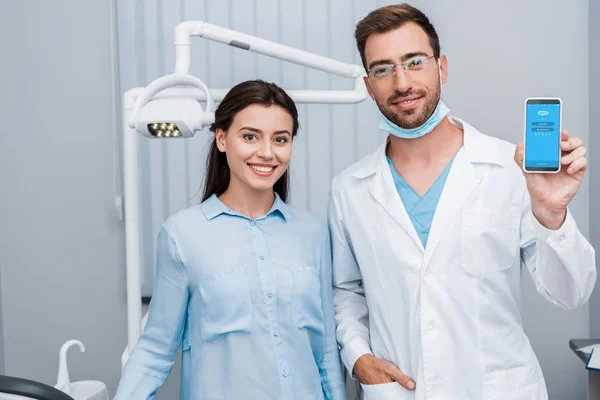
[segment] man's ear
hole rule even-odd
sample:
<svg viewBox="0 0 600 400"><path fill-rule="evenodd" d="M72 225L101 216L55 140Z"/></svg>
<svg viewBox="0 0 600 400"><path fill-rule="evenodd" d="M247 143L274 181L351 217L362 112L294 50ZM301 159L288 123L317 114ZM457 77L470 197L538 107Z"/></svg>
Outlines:
<svg viewBox="0 0 600 400"><path fill-rule="evenodd" d="M442 83L445 84L447 80L448 72L448 61L446 56L442 55L441 57L440 55L439 61L440 75Z"/></svg>
<svg viewBox="0 0 600 400"><path fill-rule="evenodd" d="M364 76L363 79L365 86L368 92L370 97L375 101L375 97L372 90L370 83L370 82L367 76Z"/></svg>

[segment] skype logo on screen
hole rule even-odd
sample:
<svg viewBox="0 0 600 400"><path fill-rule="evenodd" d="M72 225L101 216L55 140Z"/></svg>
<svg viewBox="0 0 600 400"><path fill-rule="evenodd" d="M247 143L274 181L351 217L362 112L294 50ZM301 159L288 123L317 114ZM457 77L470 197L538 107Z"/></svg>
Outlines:
<svg viewBox="0 0 600 400"><path fill-rule="evenodd" d="M538 113L539 116L547 116L549 113L549 111L543 110L539 110Z"/></svg>

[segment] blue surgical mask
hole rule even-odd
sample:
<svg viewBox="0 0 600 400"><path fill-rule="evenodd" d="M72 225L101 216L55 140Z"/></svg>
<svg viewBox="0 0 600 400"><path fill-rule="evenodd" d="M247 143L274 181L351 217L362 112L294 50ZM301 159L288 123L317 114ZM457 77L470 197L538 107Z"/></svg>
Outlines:
<svg viewBox="0 0 600 400"><path fill-rule="evenodd" d="M409 139L419 138L432 131L446 116L450 110L441 100L443 91L442 87L441 72L438 68L440 83L440 99L434 111L427 121L422 125L416 128L408 129L402 128L390 121L382 113L378 130L382 130L392 135L400 138Z"/></svg>
<svg viewBox="0 0 600 400"><path fill-rule="evenodd" d="M398 126L389 120L382 114L380 119L379 130L382 130L400 138L411 139L421 137L430 132L443 120L450 111L448 107L440 100L434 112L424 124L419 127L411 129L405 129Z"/></svg>

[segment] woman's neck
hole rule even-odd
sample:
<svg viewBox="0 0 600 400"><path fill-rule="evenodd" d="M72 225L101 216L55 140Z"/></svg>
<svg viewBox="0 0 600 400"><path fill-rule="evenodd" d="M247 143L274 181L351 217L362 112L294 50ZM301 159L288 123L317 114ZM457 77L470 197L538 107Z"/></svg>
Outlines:
<svg viewBox="0 0 600 400"><path fill-rule="evenodd" d="M220 200L231 209L236 211L252 219L255 219L266 214L271 208L275 200L275 196L273 190L258 191L230 183L230 184L224 193L219 196Z"/></svg>

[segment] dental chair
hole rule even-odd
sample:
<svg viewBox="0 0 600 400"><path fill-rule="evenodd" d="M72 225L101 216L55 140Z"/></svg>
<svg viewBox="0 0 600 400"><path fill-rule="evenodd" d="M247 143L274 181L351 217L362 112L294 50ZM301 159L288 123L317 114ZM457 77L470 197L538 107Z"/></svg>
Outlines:
<svg viewBox="0 0 600 400"><path fill-rule="evenodd" d="M44 400L74 400L72 397L53 387L37 382L21 378L0 375L0 400L25 400L29 399Z"/></svg>

